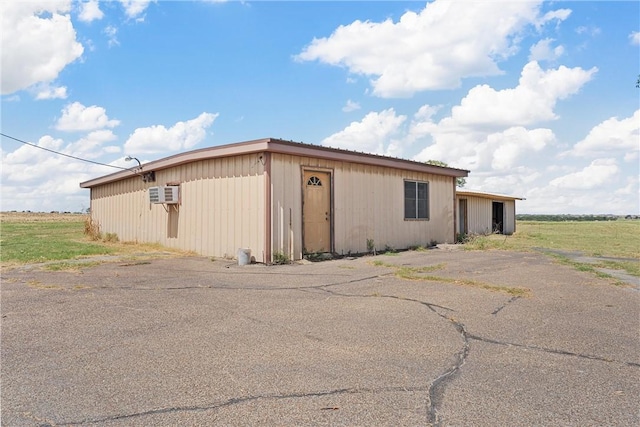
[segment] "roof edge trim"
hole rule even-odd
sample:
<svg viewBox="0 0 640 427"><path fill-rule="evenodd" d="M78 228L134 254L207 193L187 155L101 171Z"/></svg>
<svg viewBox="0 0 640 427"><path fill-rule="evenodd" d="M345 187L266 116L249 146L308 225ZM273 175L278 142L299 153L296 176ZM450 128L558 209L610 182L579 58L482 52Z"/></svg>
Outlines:
<svg viewBox="0 0 640 427"><path fill-rule="evenodd" d="M137 173L161 170L197 161L263 152L322 158L327 160L340 161L409 170L453 177L466 177L470 172L466 170L432 165L416 161L373 154L352 151L272 138L264 138L255 140L204 148L177 154L157 160L142 164ZM132 177L136 175L132 170L117 172L80 183L80 188L89 188Z"/></svg>

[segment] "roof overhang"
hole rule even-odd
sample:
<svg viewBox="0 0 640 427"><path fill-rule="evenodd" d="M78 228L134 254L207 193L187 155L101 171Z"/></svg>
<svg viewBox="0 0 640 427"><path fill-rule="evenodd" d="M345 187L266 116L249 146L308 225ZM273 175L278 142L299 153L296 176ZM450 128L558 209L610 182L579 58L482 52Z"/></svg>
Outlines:
<svg viewBox="0 0 640 427"><path fill-rule="evenodd" d="M205 148L178 154L143 164L135 170L124 170L80 183L81 188L90 188L140 175L146 172L157 171L198 161L257 153L276 153L338 161L393 168L428 173L453 177L465 177L469 174L468 170L437 166L415 161L365 153L351 151L271 138L262 139Z"/></svg>
<svg viewBox="0 0 640 427"><path fill-rule="evenodd" d="M456 197L475 197L496 200L508 201L523 200L527 199L519 197L497 194L475 191L456 191Z"/></svg>

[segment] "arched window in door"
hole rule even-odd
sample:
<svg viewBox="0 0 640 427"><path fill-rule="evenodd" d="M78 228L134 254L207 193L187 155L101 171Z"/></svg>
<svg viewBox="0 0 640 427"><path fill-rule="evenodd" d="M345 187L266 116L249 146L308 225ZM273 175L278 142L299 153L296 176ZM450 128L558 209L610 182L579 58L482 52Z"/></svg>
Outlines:
<svg viewBox="0 0 640 427"><path fill-rule="evenodd" d="M307 182L307 186L322 186L322 181L316 176L310 176Z"/></svg>

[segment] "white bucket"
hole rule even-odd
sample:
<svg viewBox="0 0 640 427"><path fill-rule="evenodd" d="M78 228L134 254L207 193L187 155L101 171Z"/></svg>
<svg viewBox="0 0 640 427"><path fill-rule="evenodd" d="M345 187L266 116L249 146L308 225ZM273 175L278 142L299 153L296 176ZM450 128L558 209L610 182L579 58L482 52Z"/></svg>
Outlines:
<svg viewBox="0 0 640 427"><path fill-rule="evenodd" d="M251 249L245 248L240 248L237 253L238 265L247 265L251 264Z"/></svg>

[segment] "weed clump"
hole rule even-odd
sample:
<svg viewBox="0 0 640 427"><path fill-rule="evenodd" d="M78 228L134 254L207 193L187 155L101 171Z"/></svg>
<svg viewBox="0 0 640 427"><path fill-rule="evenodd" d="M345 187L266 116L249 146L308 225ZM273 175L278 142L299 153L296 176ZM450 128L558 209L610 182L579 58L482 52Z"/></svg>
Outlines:
<svg viewBox="0 0 640 427"><path fill-rule="evenodd" d="M106 233L103 240L105 242L110 242L115 243L119 241L119 239L116 233Z"/></svg>
<svg viewBox="0 0 640 427"><path fill-rule="evenodd" d="M107 242L111 243L115 243L119 242L118 234L114 233L107 233L103 235L100 229L100 225L98 221L93 220L91 217L87 217L84 222L84 233L90 240L97 241Z"/></svg>
<svg viewBox="0 0 640 427"><path fill-rule="evenodd" d="M366 245L368 253L373 253L375 250L375 244L373 239L367 238L366 241Z"/></svg>
<svg viewBox="0 0 640 427"><path fill-rule="evenodd" d="M100 226L99 222L94 220L90 217L87 217L84 222L84 234L91 240L97 241L102 239L102 234L100 230Z"/></svg>
<svg viewBox="0 0 640 427"><path fill-rule="evenodd" d="M290 261L288 256L285 253L281 252L275 252L273 255L273 264L280 265L289 264Z"/></svg>

